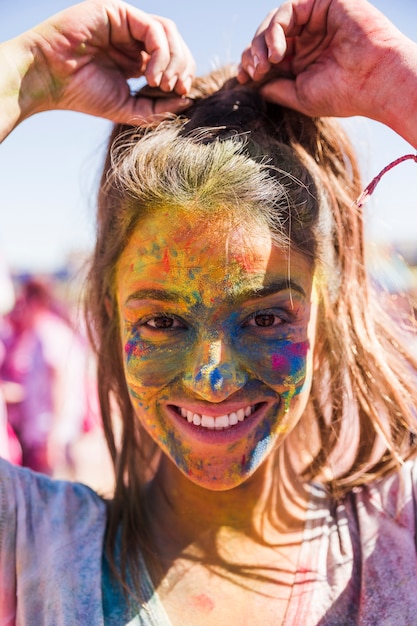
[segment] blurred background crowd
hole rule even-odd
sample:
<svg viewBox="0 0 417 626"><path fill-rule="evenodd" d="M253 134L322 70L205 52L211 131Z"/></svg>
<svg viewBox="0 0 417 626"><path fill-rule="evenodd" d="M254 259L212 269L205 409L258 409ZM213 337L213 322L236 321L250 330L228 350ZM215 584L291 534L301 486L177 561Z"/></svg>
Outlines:
<svg viewBox="0 0 417 626"><path fill-rule="evenodd" d="M111 494L113 483L111 464L100 423L95 377L95 364L83 324L81 287L82 279L80 272L69 265L64 270L51 274L36 275L26 274L12 275L4 263L0 264L0 455L15 463L57 478L66 478L85 482L104 494Z"/></svg>

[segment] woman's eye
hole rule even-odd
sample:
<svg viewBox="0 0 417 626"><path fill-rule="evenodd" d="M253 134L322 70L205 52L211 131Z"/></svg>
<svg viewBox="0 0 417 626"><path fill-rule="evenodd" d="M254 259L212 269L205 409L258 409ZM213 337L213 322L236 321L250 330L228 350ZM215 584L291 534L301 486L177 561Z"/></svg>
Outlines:
<svg viewBox="0 0 417 626"><path fill-rule="evenodd" d="M264 313L259 313L251 317L247 323L247 325L251 326L255 326L259 328L264 328L275 327L285 323L286 320L271 312L266 312Z"/></svg>
<svg viewBox="0 0 417 626"><path fill-rule="evenodd" d="M183 328L184 326L180 321L175 318L166 316L156 316L145 321L143 325L159 330L178 328Z"/></svg>
<svg viewBox="0 0 417 626"><path fill-rule="evenodd" d="M258 314L260 315L256 315L253 319L254 324L259 327L269 327L275 325L276 320L280 322L279 318L272 314Z"/></svg>

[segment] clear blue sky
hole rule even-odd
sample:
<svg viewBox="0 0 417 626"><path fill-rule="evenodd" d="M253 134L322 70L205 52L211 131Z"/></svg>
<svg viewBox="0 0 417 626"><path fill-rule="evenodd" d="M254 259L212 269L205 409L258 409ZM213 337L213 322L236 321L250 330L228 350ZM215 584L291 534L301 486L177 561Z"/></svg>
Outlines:
<svg viewBox="0 0 417 626"><path fill-rule="evenodd" d="M50 112L37 115L23 123L0 147L0 251L13 269L49 271L60 266L72 251L88 250L93 239L95 186L109 127L108 122L75 113ZM183 0L132 0L133 4L146 11L174 18L195 57L199 74L227 62L238 62L241 51L250 40L257 25L275 4L269 0L258 0L252 3L241 0L213 0L206 2ZM384 240L417 240L417 166L407 162L388 175L381 183L375 198L368 210L370 236ZM411 150L410 146L391 131L375 123L356 118L347 122L358 149L366 182L391 160ZM0 23L0 40L8 39L71 4L71 0L11 0L3 4ZM417 41L417 0L374 0L373 4L381 10L408 36Z"/></svg>

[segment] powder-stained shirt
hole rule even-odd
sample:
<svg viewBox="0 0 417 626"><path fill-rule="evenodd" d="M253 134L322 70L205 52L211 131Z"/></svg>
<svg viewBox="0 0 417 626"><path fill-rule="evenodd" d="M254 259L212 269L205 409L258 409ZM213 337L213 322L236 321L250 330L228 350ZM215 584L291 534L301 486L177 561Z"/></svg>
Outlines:
<svg viewBox="0 0 417 626"><path fill-rule="evenodd" d="M143 561L142 584L138 594L142 601L127 609L121 590L113 582L102 550L106 519L106 503L86 486L51 479L0 460L0 626L103 626L170 626L169 620L153 586ZM401 472L353 491L339 503L334 502L322 485L310 485L311 494L296 578L284 624L310 626L404 626L417 624L416 492L417 464L409 462L405 464ZM189 626L184 611L184 626Z"/></svg>

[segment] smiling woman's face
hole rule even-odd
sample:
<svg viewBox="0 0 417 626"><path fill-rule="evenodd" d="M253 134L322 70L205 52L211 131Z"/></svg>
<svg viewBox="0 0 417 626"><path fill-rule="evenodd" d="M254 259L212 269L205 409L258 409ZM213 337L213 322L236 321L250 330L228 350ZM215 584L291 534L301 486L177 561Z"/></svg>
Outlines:
<svg viewBox="0 0 417 626"><path fill-rule="evenodd" d="M196 484L215 490L229 489L246 480L293 429L303 413L310 393L316 310L311 263L298 252L287 253L273 244L268 228L253 224L228 228L220 218L208 224L183 211L174 213L161 211L144 218L134 232L117 265L116 288L126 380L136 415L146 430L175 465Z"/></svg>

